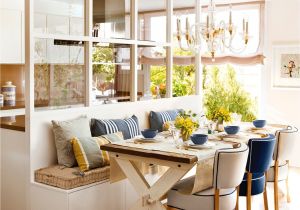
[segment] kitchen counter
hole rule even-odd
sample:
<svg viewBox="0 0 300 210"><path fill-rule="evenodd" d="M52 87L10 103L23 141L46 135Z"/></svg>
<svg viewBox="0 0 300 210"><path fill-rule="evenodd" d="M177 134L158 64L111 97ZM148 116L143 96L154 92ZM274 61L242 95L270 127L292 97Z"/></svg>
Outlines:
<svg viewBox="0 0 300 210"><path fill-rule="evenodd" d="M25 115L16 115L18 116L1 117L0 120L0 128L8 129L13 130L25 132Z"/></svg>

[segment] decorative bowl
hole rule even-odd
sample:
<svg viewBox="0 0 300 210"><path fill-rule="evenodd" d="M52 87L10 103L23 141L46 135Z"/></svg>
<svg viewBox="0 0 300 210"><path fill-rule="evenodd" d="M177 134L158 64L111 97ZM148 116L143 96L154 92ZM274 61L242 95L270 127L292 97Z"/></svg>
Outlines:
<svg viewBox="0 0 300 210"><path fill-rule="evenodd" d="M146 129L142 131L141 132L144 138L153 138L157 135L158 131L154 129Z"/></svg>
<svg viewBox="0 0 300 210"><path fill-rule="evenodd" d="M225 132L228 134L229 134L233 135L238 133L240 129L240 127L238 126L228 126L224 127Z"/></svg>
<svg viewBox="0 0 300 210"><path fill-rule="evenodd" d="M206 143L208 139L208 135L204 134L194 134L190 137L191 139L194 144L201 145Z"/></svg>
<svg viewBox="0 0 300 210"><path fill-rule="evenodd" d="M255 120L254 119L253 124L256 128L262 128L266 125L267 121L265 120Z"/></svg>

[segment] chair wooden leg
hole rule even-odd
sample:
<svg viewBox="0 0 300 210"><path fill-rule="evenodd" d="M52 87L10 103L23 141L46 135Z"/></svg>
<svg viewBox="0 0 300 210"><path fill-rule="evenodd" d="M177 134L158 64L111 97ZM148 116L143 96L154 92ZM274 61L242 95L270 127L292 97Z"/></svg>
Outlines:
<svg viewBox="0 0 300 210"><path fill-rule="evenodd" d="M287 173L286 183L287 197L287 202L290 203L291 201L289 189L289 182L288 184L289 180L288 182L289 178L289 160L287 160L288 174Z"/></svg>
<svg viewBox="0 0 300 210"><path fill-rule="evenodd" d="M264 209L267 210L268 210L268 206L267 191L267 172L265 172L265 184L263 196L264 196Z"/></svg>
<svg viewBox="0 0 300 210"><path fill-rule="evenodd" d="M274 170L274 204L275 210L279 210L279 206L278 191L278 164L279 166L278 160L275 161Z"/></svg>
<svg viewBox="0 0 300 210"><path fill-rule="evenodd" d="M239 186L237 186L236 188L237 196L236 200L237 198L236 202L236 205L235 210L239 210Z"/></svg>
<svg viewBox="0 0 300 210"><path fill-rule="evenodd" d="M251 196L252 192L251 194L252 188L252 173L249 173L248 171L247 176L247 210L251 210Z"/></svg>
<svg viewBox="0 0 300 210"><path fill-rule="evenodd" d="M214 204L214 210L219 210L219 199L220 193L219 189L215 189Z"/></svg>

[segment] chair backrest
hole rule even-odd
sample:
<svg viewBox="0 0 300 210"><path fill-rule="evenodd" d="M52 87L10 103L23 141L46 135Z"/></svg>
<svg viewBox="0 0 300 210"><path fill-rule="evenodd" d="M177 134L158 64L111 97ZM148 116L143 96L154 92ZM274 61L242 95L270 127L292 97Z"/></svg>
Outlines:
<svg viewBox="0 0 300 210"><path fill-rule="evenodd" d="M246 171L253 173L263 173L269 169L272 159L274 149L275 145L275 136L269 133L268 137L264 138L260 138L250 139L248 143L249 149L248 161L247 162Z"/></svg>
<svg viewBox="0 0 300 210"><path fill-rule="evenodd" d="M297 134L298 130L296 127L292 127L290 126L286 129L277 131L276 134L276 141L273 158L275 160L281 161L290 160L291 155L293 154L292 152L295 148L296 142L298 137Z"/></svg>
<svg viewBox="0 0 300 210"><path fill-rule="evenodd" d="M234 188L238 186L242 181L247 161L248 153L249 150L247 145L245 144L240 144L240 147L231 149L221 149L216 151L215 156L214 163L214 167L213 172L214 170L213 184L214 188L221 189Z"/></svg>

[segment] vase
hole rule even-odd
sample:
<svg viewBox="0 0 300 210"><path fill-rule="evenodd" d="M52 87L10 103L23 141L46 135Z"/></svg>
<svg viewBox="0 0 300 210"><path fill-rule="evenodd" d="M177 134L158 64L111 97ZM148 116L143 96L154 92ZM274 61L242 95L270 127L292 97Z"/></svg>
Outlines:
<svg viewBox="0 0 300 210"><path fill-rule="evenodd" d="M217 121L216 126L216 130L219 132L223 132L224 130L224 128L223 121Z"/></svg>
<svg viewBox="0 0 300 210"><path fill-rule="evenodd" d="M187 131L183 129L181 129L181 137L184 142L189 140L189 139L191 135L192 134Z"/></svg>

